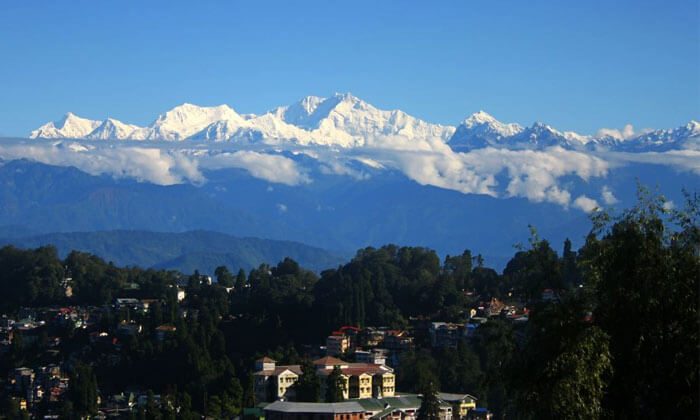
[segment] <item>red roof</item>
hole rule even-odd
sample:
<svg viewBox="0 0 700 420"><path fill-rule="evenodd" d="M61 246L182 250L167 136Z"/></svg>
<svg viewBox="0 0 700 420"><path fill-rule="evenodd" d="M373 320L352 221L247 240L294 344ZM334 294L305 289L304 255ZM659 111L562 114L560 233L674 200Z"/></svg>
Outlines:
<svg viewBox="0 0 700 420"><path fill-rule="evenodd" d="M330 356L326 356L326 357L313 361L314 365L342 365L347 364L347 363L337 358L332 357Z"/></svg>

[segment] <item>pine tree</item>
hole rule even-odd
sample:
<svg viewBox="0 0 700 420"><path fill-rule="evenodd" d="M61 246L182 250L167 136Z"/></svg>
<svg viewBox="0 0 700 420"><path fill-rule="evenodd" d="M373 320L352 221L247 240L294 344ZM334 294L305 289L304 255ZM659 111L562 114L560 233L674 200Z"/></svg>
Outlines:
<svg viewBox="0 0 700 420"><path fill-rule="evenodd" d="M344 396L345 386L345 382L342 376L342 372L339 367L340 366L335 366L333 370L326 380L326 393L325 398L326 402L341 402L345 400Z"/></svg>
<svg viewBox="0 0 700 420"><path fill-rule="evenodd" d="M440 403L437 394L437 390L433 382L430 382L426 387L423 393L421 405L419 409L417 419L420 420L439 420L440 408Z"/></svg>
<svg viewBox="0 0 700 420"><path fill-rule="evenodd" d="M306 402L319 402L321 398L321 387L320 378L317 373L316 368L311 361L307 359L302 363L301 367L302 373L295 385L297 401Z"/></svg>

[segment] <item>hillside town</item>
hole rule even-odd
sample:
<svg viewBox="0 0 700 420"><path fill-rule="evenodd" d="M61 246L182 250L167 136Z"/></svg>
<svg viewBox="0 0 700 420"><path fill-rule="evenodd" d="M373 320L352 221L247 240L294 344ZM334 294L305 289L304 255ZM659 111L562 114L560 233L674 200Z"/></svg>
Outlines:
<svg viewBox="0 0 700 420"><path fill-rule="evenodd" d="M461 323L416 321L413 328L397 330L386 327L367 327L341 326L326 337L324 345L305 347L320 358L311 361L320 379L320 394L327 395L329 377L339 368L342 387L342 402L296 402L296 383L303 373L301 365L281 365L267 356L255 360L253 369L255 406L244 408L238 416L287 420L349 419L400 420L415 420L422 398L420 394L399 392L396 388L396 368L403 352L415 350L415 334L427 336L429 345L434 348L444 347L455 348L459 340L472 338L474 330L491 318L502 317L518 323L527 322L527 309L515 316L518 310L495 299L469 310L470 321ZM137 337L158 342L174 337L178 328L172 324L149 325L149 308L160 307L166 302L156 299L114 298L112 305L20 308L16 320L4 313L0 319L0 357L9 356L20 347L25 351L41 352L35 365L14 368L8 376L4 389L22 412L48 419L59 418L76 364L99 351L101 362L111 366L120 366L125 342ZM134 384L118 393L107 393L97 389L97 417L120 418L137 412L148 404L172 404ZM463 394L438 392L441 420L490 419L490 413L484 407L477 407L478 399L465 390ZM198 310L186 305L184 287L175 287L179 318L198 317ZM70 298L69 279L64 279L66 296ZM205 276L201 283L212 287L211 279ZM82 342L80 346L67 345L65 341ZM223 288L230 294L234 288Z"/></svg>

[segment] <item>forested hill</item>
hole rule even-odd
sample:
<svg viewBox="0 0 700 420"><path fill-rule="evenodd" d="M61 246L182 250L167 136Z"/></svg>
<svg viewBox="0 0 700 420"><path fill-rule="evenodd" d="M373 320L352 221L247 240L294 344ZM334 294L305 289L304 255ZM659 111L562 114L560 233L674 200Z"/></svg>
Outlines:
<svg viewBox="0 0 700 420"><path fill-rule="evenodd" d="M265 262L280 261L287 257L292 258L303 266L315 271L336 267L347 259L322 249L291 241L272 240L256 238L241 238L230 235L208 231L193 231L181 233L172 233L141 231L115 230L114 231L55 233L7 239L0 239L0 245L12 245L22 248L34 248L45 245L54 245L62 258L73 250L88 252L120 266L139 266L143 268L154 268L173 269L185 273L192 273L196 268L202 273L213 275L216 267L224 265L236 270L241 268L247 271Z"/></svg>

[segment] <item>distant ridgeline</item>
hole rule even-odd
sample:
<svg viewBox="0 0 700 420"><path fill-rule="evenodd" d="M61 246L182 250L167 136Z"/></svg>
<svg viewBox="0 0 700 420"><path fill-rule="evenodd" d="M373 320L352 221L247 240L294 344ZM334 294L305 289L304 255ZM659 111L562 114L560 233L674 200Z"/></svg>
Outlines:
<svg viewBox="0 0 700 420"><path fill-rule="evenodd" d="M217 266L227 266L236 271L240 268L247 271L265 262L276 261L289 257L297 261L303 266L318 272L324 269L334 267L348 259L334 254L322 249L291 241L271 240L255 238L240 238L221 233L205 231L195 231L179 233L172 233L141 231L113 231L57 233L38 235L27 235L26 232L7 230L8 236L3 240L3 229L0 229L0 246L9 244L22 248L34 248L45 245L51 245L56 247L60 256L64 258L73 250L91 253L120 266L138 266L144 268L175 270L188 274L198 270L203 274L213 275Z"/></svg>

